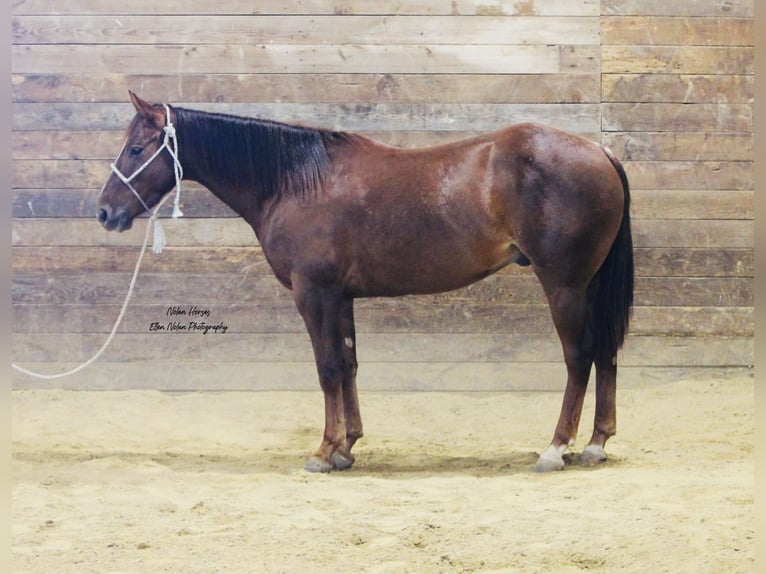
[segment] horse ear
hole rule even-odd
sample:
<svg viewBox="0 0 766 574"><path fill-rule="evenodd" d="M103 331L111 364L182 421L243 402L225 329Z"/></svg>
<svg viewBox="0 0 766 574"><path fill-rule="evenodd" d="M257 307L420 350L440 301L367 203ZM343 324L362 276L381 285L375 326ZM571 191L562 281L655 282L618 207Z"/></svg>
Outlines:
<svg viewBox="0 0 766 574"><path fill-rule="evenodd" d="M163 107L159 105L154 105L147 102L136 95L133 91L129 90L130 99L135 108L137 113L148 119L154 123L158 129L162 129L166 123L165 112Z"/></svg>

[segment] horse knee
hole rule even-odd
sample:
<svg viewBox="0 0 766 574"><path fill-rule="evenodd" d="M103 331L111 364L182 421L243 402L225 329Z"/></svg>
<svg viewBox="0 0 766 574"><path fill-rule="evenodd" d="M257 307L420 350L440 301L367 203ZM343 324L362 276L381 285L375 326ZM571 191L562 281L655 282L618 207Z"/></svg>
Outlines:
<svg viewBox="0 0 766 574"><path fill-rule="evenodd" d="M320 385L322 389L327 391L337 389L343 382L345 372L345 368L343 364L339 362L329 362L317 366Z"/></svg>
<svg viewBox="0 0 766 574"><path fill-rule="evenodd" d="M576 347L565 350L565 362L568 370L577 373L588 373L589 375L594 360L592 351L581 346Z"/></svg>

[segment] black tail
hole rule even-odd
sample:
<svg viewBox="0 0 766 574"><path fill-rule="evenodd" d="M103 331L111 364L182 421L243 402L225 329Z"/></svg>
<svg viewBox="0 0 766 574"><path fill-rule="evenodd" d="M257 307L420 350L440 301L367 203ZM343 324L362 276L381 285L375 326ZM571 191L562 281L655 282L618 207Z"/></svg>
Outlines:
<svg viewBox="0 0 766 574"><path fill-rule="evenodd" d="M595 285L595 297L592 301L590 317L590 327L595 339L595 351L594 358L597 366L616 364L616 356L623 343L628 330L633 303L634 277L633 249L630 218L630 195L628 179L623 167L619 161L607 148L603 149L617 172L622 183L624 194L624 204L622 220L618 233L604 262L594 278Z"/></svg>

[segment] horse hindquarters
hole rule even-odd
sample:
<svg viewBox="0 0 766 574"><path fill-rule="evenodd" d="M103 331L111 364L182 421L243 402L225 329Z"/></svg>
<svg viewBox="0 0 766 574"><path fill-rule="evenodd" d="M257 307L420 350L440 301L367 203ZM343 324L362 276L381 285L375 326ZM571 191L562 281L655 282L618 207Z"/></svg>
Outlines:
<svg viewBox="0 0 766 574"><path fill-rule="evenodd" d="M606 461L604 446L609 437L616 433L616 357L627 332L633 300L633 252L629 210L630 198L627 178L619 161L606 150L604 151L619 175L623 190L623 209L619 228L605 259L587 286L577 287L546 286L545 276L540 277L548 297L553 320L562 343L568 376L561 412L552 443L541 456L536 467L538 471L559 470L564 467L563 452L575 439L591 368L596 363L596 407L593 435L581 458L581 462L589 465Z"/></svg>

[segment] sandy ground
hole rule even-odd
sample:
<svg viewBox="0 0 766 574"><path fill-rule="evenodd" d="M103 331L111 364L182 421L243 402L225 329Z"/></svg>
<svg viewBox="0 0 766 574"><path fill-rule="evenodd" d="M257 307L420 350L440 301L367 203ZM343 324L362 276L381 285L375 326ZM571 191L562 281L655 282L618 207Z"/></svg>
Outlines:
<svg viewBox="0 0 766 574"><path fill-rule="evenodd" d="M754 439L753 380L682 382L619 392L619 432L608 445L609 463L591 470L572 465L562 472L542 476L532 472L537 453L547 445L561 402L560 393L361 393L366 435L356 446L357 463L351 471L313 476L301 469L306 456L318 445L322 420L321 393L206 393L23 391L13 392L13 504L12 533L14 572L56 573L367 572L547 572L733 573L754 571ZM578 450L589 435L593 396L587 400Z"/></svg>

